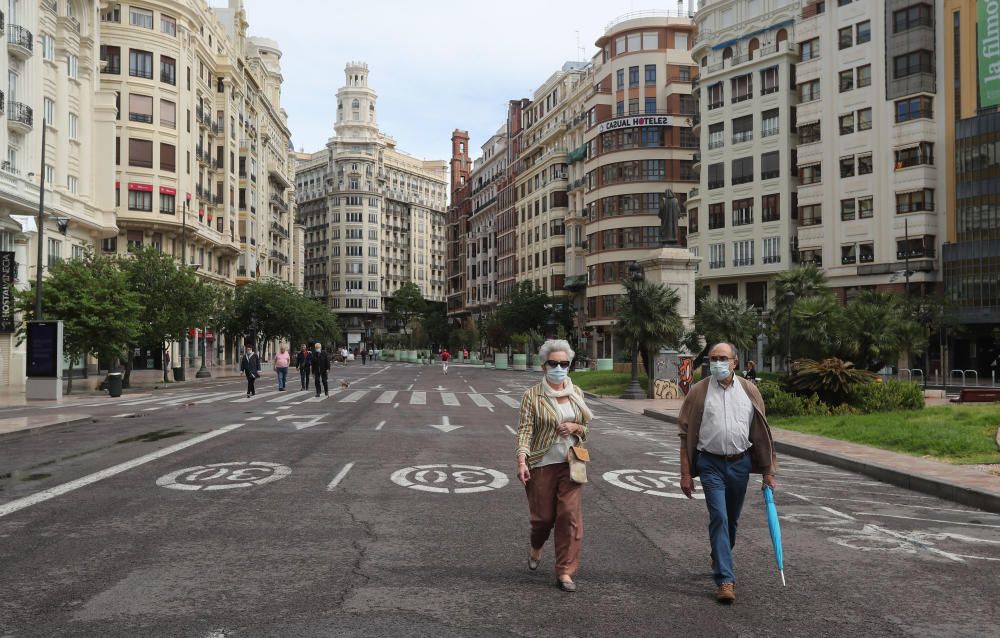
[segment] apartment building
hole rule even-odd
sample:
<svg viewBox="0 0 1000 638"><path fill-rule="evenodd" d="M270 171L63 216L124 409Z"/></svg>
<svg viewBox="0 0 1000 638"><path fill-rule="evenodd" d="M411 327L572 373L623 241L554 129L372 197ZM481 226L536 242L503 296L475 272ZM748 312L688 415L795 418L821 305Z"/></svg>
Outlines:
<svg viewBox="0 0 1000 638"><path fill-rule="evenodd" d="M940 369L976 370L981 378L989 379L993 373L1000 376L1000 371L990 365L1000 353L997 330L1000 325L1000 163L1000 92L996 87L1000 82L990 67L996 62L1000 40L1000 22L980 24L976 0L944 0L943 16L938 20L944 50L943 78L945 147L946 235L942 259L945 298L963 328L960 334L945 334L946 360ZM927 24L932 16L925 10L906 19ZM977 42L983 45L983 55L993 55L992 61L981 57Z"/></svg>
<svg viewBox="0 0 1000 638"><path fill-rule="evenodd" d="M822 267L841 300L849 300L859 289L872 288L919 294L932 291L940 280L937 256L944 234L946 218L938 194L943 186L940 153L944 148L944 128L939 125L944 106L939 76L944 60L935 25L942 24L942 4L911 0L887 0L875 7L868 1L806 2L794 28L802 59L796 67L798 102L796 122L798 130L798 263L812 263Z"/></svg>
<svg viewBox="0 0 1000 638"><path fill-rule="evenodd" d="M467 245L466 238L468 234L472 203L470 198L471 188L470 178L472 166L468 131L455 129L451 138L452 152L450 163L450 189L451 197L446 213L446 259L447 303L448 315L458 323L468 315L466 303L467 292L467 280L466 257Z"/></svg>
<svg viewBox="0 0 1000 638"><path fill-rule="evenodd" d="M345 83L337 92L335 133L324 149L312 154L295 154L298 165L296 190L305 237L305 294L323 299L339 317L351 345L389 329L385 300L403 285L412 282L418 286L427 301L446 301L446 249L447 161L421 160L398 150L394 139L379 129L377 117L377 92L368 84L369 68L364 62L350 62L345 69Z"/></svg>
<svg viewBox="0 0 1000 638"><path fill-rule="evenodd" d="M478 319L494 310L497 304L497 244L496 221L500 203L500 195L504 189L507 177L507 132L505 124L481 146L481 155L474 161L469 178L469 194L471 208L465 240L466 299L465 306L473 318Z"/></svg>
<svg viewBox="0 0 1000 638"><path fill-rule="evenodd" d="M622 280L630 263L645 259L661 247L658 211L664 191L669 187L683 203L698 180L693 168L698 141L692 130L698 107L692 93L692 82L698 73L691 54L696 24L685 14L659 11L625 15L611 23L596 44L600 50L593 62L592 90L586 102L587 114L584 203L586 215L588 287L586 293L587 325L594 337L589 354L593 357L610 357L615 350L624 351L612 344L617 303L623 293Z"/></svg>
<svg viewBox="0 0 1000 638"><path fill-rule="evenodd" d="M11 1L0 14L0 29L7 43L0 51L0 64L8 78L6 93L0 90L0 146L3 150L0 166L0 280L3 295L0 307L0 389L23 390L25 383L25 346L17 344L13 333L19 318L14 315L10 296L15 288L26 289L37 274L37 220L40 183L44 176L45 198L43 269L61 260L75 257L117 233L115 218L114 165L108 161L115 149L115 94L101 87L98 64L103 25L97 18L98 2L59 2L44 0L39 2ZM45 165L42 169L42 132L45 125Z"/></svg>
<svg viewBox="0 0 1000 638"><path fill-rule="evenodd" d="M525 139L526 115L532 102L526 98L508 101L506 124L507 136L507 175L499 186L497 216L495 224L497 237L497 302L503 303L509 300L516 284L519 280L519 217L520 213L517 183L522 167L520 160Z"/></svg>
<svg viewBox="0 0 1000 638"><path fill-rule="evenodd" d="M800 4L783 0L713 0L703 3L694 19L699 29L691 53L699 68L695 94L701 96L694 132L700 136L700 153L695 165L700 172L699 188L690 191L687 202L687 234L690 251L703 258L698 271L698 283L709 288L713 296L737 298L766 311L773 295L770 284L774 274L787 270L798 255L794 250L797 229L795 222L797 180L795 168L797 88L795 84L795 65L799 58L794 25ZM803 56L812 55L812 44L804 48ZM858 81L870 83L870 73Z"/></svg>

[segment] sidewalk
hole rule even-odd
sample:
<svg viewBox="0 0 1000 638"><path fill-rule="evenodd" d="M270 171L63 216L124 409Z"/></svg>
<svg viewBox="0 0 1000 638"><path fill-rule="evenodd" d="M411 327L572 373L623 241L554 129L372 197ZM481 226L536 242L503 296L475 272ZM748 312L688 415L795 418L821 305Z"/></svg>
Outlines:
<svg viewBox="0 0 1000 638"><path fill-rule="evenodd" d="M954 465L844 441L777 428L772 429L776 449L779 453L806 459L865 475L881 481L965 505L1000 514L1000 477L966 466ZM683 400L629 400L601 397L601 401L620 409L675 424Z"/></svg>

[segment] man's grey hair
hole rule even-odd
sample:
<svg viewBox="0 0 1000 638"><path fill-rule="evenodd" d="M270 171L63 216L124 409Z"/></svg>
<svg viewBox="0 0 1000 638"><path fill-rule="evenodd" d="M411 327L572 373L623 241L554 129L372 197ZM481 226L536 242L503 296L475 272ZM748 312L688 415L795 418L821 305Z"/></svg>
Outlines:
<svg viewBox="0 0 1000 638"><path fill-rule="evenodd" d="M560 339L549 339L540 348L539 355L543 363L548 359L551 353L556 352L565 352L571 362L575 357L575 353L567 341Z"/></svg>
<svg viewBox="0 0 1000 638"><path fill-rule="evenodd" d="M739 358L738 350L736 348L732 343L723 341L715 344L709 349L709 353L713 350L720 345L724 345L728 347L731 353L732 358L738 360Z"/></svg>

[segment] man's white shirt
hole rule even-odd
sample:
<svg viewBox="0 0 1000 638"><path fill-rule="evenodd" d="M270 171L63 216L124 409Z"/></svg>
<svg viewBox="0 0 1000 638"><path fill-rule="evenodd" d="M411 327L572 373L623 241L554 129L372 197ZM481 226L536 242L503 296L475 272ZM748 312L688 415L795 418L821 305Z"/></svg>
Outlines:
<svg viewBox="0 0 1000 638"><path fill-rule="evenodd" d="M754 414L753 404L739 380L734 377L727 389L714 379L710 380L699 434L698 449L714 454L728 456L742 453L751 447L749 438L750 428Z"/></svg>

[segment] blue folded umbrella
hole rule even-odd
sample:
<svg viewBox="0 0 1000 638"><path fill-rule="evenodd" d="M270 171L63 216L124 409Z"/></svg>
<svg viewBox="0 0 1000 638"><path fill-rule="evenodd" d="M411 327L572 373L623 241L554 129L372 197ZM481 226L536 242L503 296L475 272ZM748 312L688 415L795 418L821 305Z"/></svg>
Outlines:
<svg viewBox="0 0 1000 638"><path fill-rule="evenodd" d="M785 578L783 568L783 552L780 525L773 495L773 491L770 487L764 486L763 492L769 528L777 566L782 579L783 586L785 586Z"/></svg>

